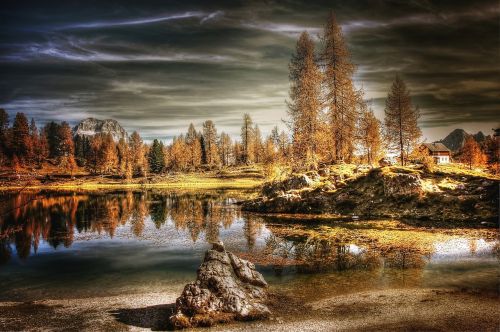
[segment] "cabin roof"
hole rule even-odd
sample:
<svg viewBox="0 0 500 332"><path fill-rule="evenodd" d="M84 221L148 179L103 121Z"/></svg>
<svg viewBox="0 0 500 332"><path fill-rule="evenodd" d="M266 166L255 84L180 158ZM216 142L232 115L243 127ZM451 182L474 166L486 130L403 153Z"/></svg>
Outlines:
<svg viewBox="0 0 500 332"><path fill-rule="evenodd" d="M439 143L439 142L437 143L423 143L422 145L429 149L432 152L450 152L451 154L451 150L446 147L443 143Z"/></svg>

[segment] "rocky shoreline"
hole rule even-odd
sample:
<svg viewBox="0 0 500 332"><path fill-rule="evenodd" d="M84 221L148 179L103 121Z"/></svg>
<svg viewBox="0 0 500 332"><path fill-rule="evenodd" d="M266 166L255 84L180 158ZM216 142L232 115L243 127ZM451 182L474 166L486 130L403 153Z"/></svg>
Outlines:
<svg viewBox="0 0 500 332"><path fill-rule="evenodd" d="M187 327L191 330L203 331L203 327L216 325L217 331L322 331L382 330L387 331L414 330L465 330L496 331L500 326L497 310L499 303L498 292L488 284L478 287L474 282L457 287L420 287L412 284L396 285L375 285L359 288L333 287L331 281L318 287L268 285L253 264L227 251L221 243L215 243L212 249L208 250L198 271L196 281L186 285L180 297L173 289L157 289L147 293L126 293L115 296L95 295L82 298L46 299L26 302L0 301L0 330L37 330L68 331L93 331L97 330L132 331L170 330ZM407 275L411 279L410 270Z"/></svg>

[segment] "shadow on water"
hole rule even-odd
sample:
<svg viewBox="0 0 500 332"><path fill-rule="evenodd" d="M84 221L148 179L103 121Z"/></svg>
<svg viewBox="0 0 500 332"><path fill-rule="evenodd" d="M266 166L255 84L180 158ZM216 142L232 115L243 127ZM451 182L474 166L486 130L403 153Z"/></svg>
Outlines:
<svg viewBox="0 0 500 332"><path fill-rule="evenodd" d="M148 328L155 331L173 330L168 318L174 313L175 303L167 304L144 307L145 308L127 308L114 310L109 312L118 322L131 326L142 328Z"/></svg>

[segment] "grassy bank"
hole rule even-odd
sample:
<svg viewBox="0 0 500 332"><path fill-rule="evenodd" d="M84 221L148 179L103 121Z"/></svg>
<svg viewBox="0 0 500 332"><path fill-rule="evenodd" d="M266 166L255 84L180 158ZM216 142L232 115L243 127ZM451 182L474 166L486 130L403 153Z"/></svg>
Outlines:
<svg viewBox="0 0 500 332"><path fill-rule="evenodd" d="M259 186L264 182L264 177L260 168L255 166L245 166L219 170L215 170L202 172L182 173L176 173L137 178L127 180L114 177L89 175L90 174L78 174L72 177L66 174L53 175L49 177L41 175L34 176L26 173L14 178L4 176L0 185L0 190L19 190L38 189L61 190L91 190L114 189L144 189L155 188L196 190L203 189L251 189Z"/></svg>

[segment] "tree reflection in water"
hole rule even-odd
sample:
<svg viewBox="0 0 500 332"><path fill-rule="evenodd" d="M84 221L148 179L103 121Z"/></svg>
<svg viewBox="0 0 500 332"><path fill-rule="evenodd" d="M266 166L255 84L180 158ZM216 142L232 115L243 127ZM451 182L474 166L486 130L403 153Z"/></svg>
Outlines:
<svg viewBox="0 0 500 332"><path fill-rule="evenodd" d="M89 233L88 239L98 235L116 236L118 230L128 236L148 238L142 235L149 224L148 232L159 230L171 224L179 232L173 236L187 236L189 241L195 242L202 238L209 243L220 238L222 229L228 229L237 221L242 223L241 234L224 240L244 241L246 245L238 255L260 265L271 266L278 275L289 266L301 273L332 271L346 271L358 269L371 270L378 268L421 270L434 251L434 243L451 238L440 233L413 228L394 221L376 221L348 222L314 225L310 225L306 222L293 224L274 216L243 215L227 194L213 193L188 194L158 191L123 191L100 193L34 193L12 194L4 196L0 208L0 264L5 264L15 255L22 259L37 252L42 240L53 248L71 246L78 234ZM470 240L468 247L472 255L478 250L476 240ZM500 258L500 250L497 243L495 251ZM265 243L257 242L260 237Z"/></svg>
<svg viewBox="0 0 500 332"><path fill-rule="evenodd" d="M333 271L342 271L352 269L371 269L380 266L382 262L381 257L377 252L360 248L347 243L339 243L322 239L300 238L289 239L271 235L267 238L265 253L267 262L260 262L263 264L269 264L277 266L284 266L291 265L295 266L298 272L305 273ZM280 269L275 270L279 273Z"/></svg>
<svg viewBox="0 0 500 332"><path fill-rule="evenodd" d="M239 210L233 205L231 200L218 195L196 194L183 194L147 191L143 192L126 191L122 192L85 194L77 193L34 193L12 194L5 196L0 213L0 263L6 263L12 257L13 245L19 258L23 259L36 252L42 239L55 249L61 245L67 247L71 246L74 240L75 232L105 234L113 238L118 227L130 225L132 234L137 237L141 237L149 218L158 230L167 223L172 223L176 229L189 232L192 241L197 241L203 232L207 242L218 240L220 227L229 228L235 220L241 218ZM253 222L245 227L249 246L253 246L257 233L255 229L261 227Z"/></svg>
<svg viewBox="0 0 500 332"><path fill-rule="evenodd" d="M280 274L283 267L288 266L294 266L298 272L306 273L313 272L340 271L359 269L368 270L381 267L401 269L422 268L433 252L433 239L426 239L419 241L412 241L412 231L402 235L400 231L386 230L368 231L363 224L359 229L350 224L346 223L333 228L329 227L319 227L319 230L305 229L296 225L283 226L267 225L274 232L267 238L265 250L254 260L259 264L274 266L276 273ZM383 238L389 238L392 240L387 243Z"/></svg>

